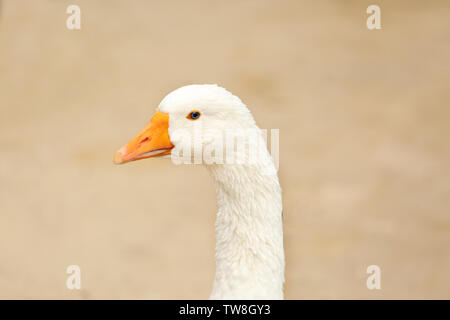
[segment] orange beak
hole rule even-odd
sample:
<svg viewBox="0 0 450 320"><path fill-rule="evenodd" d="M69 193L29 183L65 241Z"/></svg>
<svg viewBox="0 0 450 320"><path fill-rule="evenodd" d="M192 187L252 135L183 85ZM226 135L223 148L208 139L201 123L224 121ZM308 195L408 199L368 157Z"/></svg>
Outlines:
<svg viewBox="0 0 450 320"><path fill-rule="evenodd" d="M170 154L172 148L174 147L170 140L168 132L169 120L169 116L168 114L157 111L151 120L142 131L127 144L125 145L117 151L114 157L114 164L121 164L132 161L154 157L159 157Z"/></svg>

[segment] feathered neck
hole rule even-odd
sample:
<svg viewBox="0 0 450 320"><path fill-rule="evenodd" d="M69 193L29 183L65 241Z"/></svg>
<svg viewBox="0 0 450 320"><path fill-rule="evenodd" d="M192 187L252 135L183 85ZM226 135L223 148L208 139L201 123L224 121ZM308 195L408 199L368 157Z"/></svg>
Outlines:
<svg viewBox="0 0 450 320"><path fill-rule="evenodd" d="M266 148L262 159L251 165L243 164L228 164L207 166L215 180L218 206L218 211L216 221L216 272L211 299L283 299L284 267L281 190L276 172Z"/></svg>

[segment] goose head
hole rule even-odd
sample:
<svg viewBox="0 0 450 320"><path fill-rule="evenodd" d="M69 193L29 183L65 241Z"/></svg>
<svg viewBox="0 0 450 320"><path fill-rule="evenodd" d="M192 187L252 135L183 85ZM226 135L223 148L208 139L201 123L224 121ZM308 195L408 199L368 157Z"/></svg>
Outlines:
<svg viewBox="0 0 450 320"><path fill-rule="evenodd" d="M182 87L170 93L162 100L150 122L130 141L117 151L114 157L114 163L121 164L147 158L160 157L183 153L187 153L194 155L194 148L199 147L203 148L209 145L209 149L217 150L223 148L223 137L225 132L242 132L256 128L255 122L250 112L240 99L222 87L207 84L205 85L190 85Z"/></svg>

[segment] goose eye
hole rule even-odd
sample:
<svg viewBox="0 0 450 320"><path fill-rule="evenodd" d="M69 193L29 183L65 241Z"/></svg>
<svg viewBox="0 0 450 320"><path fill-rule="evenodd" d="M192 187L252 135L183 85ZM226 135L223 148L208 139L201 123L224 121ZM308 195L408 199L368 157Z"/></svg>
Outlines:
<svg viewBox="0 0 450 320"><path fill-rule="evenodd" d="M196 111L193 111L189 113L187 117L187 119L193 120L197 120L200 116L201 115L200 112Z"/></svg>

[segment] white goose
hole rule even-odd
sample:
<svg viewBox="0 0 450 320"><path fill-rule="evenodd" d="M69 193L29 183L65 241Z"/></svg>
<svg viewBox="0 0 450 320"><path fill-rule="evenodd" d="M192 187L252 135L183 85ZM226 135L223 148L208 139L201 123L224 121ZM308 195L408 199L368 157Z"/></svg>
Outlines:
<svg viewBox="0 0 450 320"><path fill-rule="evenodd" d="M217 156L223 152L223 140L210 138L218 133L233 132L242 137L250 130L258 131L257 139L251 143L247 142L245 147L256 147L258 153L254 161L249 161L248 151L243 156L242 149L229 149L225 160L201 161L211 173L215 181L217 195L218 209L216 221L216 272L210 299L283 299L284 267L281 190L274 165L263 138L250 112L240 99L218 85L188 85L180 88L172 92L163 99L150 122L139 134L117 152L114 159L116 164L147 158L171 155L173 160L179 155L195 154L196 142L191 145L191 140L182 138L197 136L203 151L214 149ZM228 154L243 157L244 161L228 161ZM199 136L196 127L201 124L202 131Z"/></svg>

